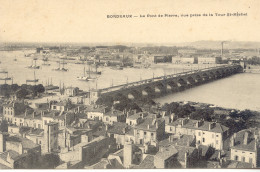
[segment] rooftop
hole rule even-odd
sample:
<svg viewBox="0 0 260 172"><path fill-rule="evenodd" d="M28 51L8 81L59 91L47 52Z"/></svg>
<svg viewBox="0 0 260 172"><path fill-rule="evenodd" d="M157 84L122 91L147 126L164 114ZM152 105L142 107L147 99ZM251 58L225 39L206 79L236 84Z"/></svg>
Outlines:
<svg viewBox="0 0 260 172"><path fill-rule="evenodd" d="M256 142L256 141L254 137L255 137L254 133L255 134L252 130L248 129L244 130L243 130L237 133L236 134L234 145L232 148L235 149L243 150L248 151L257 151L255 150ZM247 144L244 144L244 141L245 133L248 133L248 139Z"/></svg>
<svg viewBox="0 0 260 172"><path fill-rule="evenodd" d="M30 140L19 136L11 136L7 138L6 141L8 142L12 142L17 144L21 143L24 149L32 149L37 147L40 146L36 144Z"/></svg>
<svg viewBox="0 0 260 172"><path fill-rule="evenodd" d="M209 125L213 124L211 123L213 122L203 121L202 120L202 124L198 127L196 127L196 123L200 121L199 120L195 120L186 118L180 118L175 121L167 125L170 125L175 126L182 125L182 121L185 120L187 121L183 124L182 128L196 129L198 130L209 131L218 133L222 133L228 130L229 128L225 126L218 123L215 123L215 126L210 129L209 130Z"/></svg>
<svg viewBox="0 0 260 172"><path fill-rule="evenodd" d="M158 127L156 127L156 125L160 126L164 121L162 118L158 119L151 118L147 118L142 122L144 123L139 123L141 124L135 126L134 128L139 129L152 131L156 131Z"/></svg>
<svg viewBox="0 0 260 172"><path fill-rule="evenodd" d="M173 146L168 146L170 147L165 148L160 151L158 151L154 157L154 158L158 159L156 158L160 159L165 160L171 157L172 156L177 154L178 152L178 150Z"/></svg>

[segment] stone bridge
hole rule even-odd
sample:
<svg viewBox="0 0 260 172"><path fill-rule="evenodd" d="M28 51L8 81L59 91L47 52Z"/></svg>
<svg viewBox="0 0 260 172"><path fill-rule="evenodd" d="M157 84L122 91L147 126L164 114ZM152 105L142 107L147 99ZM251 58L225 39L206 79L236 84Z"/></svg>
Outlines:
<svg viewBox="0 0 260 172"><path fill-rule="evenodd" d="M100 97L110 96L114 101L118 101L122 98L134 99L149 98L157 98L171 93L183 91L183 90L197 86L223 78L227 77L234 74L243 72L243 68L239 65L224 65L222 66L214 67L197 70L190 71L176 74L167 75L163 76L130 83L101 89L91 92L91 97L96 98L96 99Z"/></svg>

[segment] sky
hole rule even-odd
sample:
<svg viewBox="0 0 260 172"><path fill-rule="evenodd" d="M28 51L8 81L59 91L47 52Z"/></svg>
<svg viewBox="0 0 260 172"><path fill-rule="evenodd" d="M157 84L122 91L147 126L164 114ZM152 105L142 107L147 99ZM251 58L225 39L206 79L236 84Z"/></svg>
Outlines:
<svg viewBox="0 0 260 172"><path fill-rule="evenodd" d="M133 43L173 43L190 42L202 40L221 40L244 41L260 41L260 0L174 0L78 0L0 0L0 42L85 42L89 43L94 42ZM159 17L151 18L147 17L143 18L138 17L130 18L107 18L107 15L129 15L138 16L142 15L175 14L179 15L184 14L203 14L207 14L211 13L215 16L197 17ZM214 13L236 13L234 12L247 13L247 16L237 17L216 17Z"/></svg>

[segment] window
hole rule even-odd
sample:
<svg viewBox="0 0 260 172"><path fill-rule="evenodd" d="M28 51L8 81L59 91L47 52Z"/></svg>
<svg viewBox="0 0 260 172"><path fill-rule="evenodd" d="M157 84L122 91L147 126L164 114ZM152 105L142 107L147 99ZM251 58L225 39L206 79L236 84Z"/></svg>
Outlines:
<svg viewBox="0 0 260 172"><path fill-rule="evenodd" d="M249 163L252 163L252 158L249 158Z"/></svg>
<svg viewBox="0 0 260 172"><path fill-rule="evenodd" d="M145 137L147 133L145 131L144 133Z"/></svg>
<svg viewBox="0 0 260 172"><path fill-rule="evenodd" d="M172 131L172 127L170 127L170 131Z"/></svg>
<svg viewBox="0 0 260 172"><path fill-rule="evenodd" d="M53 106L53 109L56 109L56 106Z"/></svg>
<svg viewBox="0 0 260 172"><path fill-rule="evenodd" d="M238 161L238 156L235 155L234 159L237 161Z"/></svg>
<svg viewBox="0 0 260 172"><path fill-rule="evenodd" d="M218 137L218 135L215 136Z"/></svg>
<svg viewBox="0 0 260 172"><path fill-rule="evenodd" d="M203 142L205 142L205 138L203 138Z"/></svg>
<svg viewBox="0 0 260 172"><path fill-rule="evenodd" d="M218 140L216 140L216 144L218 144Z"/></svg>
<svg viewBox="0 0 260 172"><path fill-rule="evenodd" d="M44 122L45 126L47 123L47 121L45 119Z"/></svg>
<svg viewBox="0 0 260 172"><path fill-rule="evenodd" d="M242 157L242 161L245 162L245 157Z"/></svg>
<svg viewBox="0 0 260 172"><path fill-rule="evenodd" d="M39 124L38 123L38 128L41 129L41 125Z"/></svg>

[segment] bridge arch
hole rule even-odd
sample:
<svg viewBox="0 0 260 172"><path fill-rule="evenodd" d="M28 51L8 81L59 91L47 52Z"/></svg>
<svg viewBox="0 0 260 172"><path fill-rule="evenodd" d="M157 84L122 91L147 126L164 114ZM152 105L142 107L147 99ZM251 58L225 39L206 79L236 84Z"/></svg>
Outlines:
<svg viewBox="0 0 260 172"><path fill-rule="evenodd" d="M149 86L147 86L143 88L141 92L144 97L149 97L150 98L154 97L154 89Z"/></svg>
<svg viewBox="0 0 260 172"><path fill-rule="evenodd" d="M209 76L206 72L202 74L203 81L208 81L209 80Z"/></svg>
<svg viewBox="0 0 260 172"><path fill-rule="evenodd" d="M202 77L198 74L196 75L194 76L196 77L194 77L197 84L202 83Z"/></svg>
<svg viewBox="0 0 260 172"><path fill-rule="evenodd" d="M167 82L167 90L169 85L170 86L172 91L178 91L178 87L177 83L172 80L171 80Z"/></svg>
<svg viewBox="0 0 260 172"><path fill-rule="evenodd" d="M141 93L135 89L130 90L127 94L128 99L134 100L132 99L137 99L141 98Z"/></svg>
<svg viewBox="0 0 260 172"><path fill-rule="evenodd" d="M158 84L157 82L154 86L154 91L156 94L160 94L164 92L165 88L165 87L160 81Z"/></svg>
<svg viewBox="0 0 260 172"><path fill-rule="evenodd" d="M215 71L217 78L221 78L222 76L222 75L217 69L216 72Z"/></svg>
<svg viewBox="0 0 260 172"><path fill-rule="evenodd" d="M191 86L196 84L196 82L192 76L188 76L190 77L187 77L187 81L189 82Z"/></svg>
<svg viewBox="0 0 260 172"><path fill-rule="evenodd" d="M113 95L113 101L119 101L120 102L124 100L128 99L128 97L122 93L120 92L116 93Z"/></svg>
<svg viewBox="0 0 260 172"><path fill-rule="evenodd" d="M209 74L210 79L213 79L211 80L215 79L216 75L211 71Z"/></svg>
<svg viewBox="0 0 260 172"><path fill-rule="evenodd" d="M187 82L182 78L178 78L177 82L178 86L179 87L183 87L187 85Z"/></svg>

